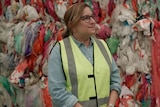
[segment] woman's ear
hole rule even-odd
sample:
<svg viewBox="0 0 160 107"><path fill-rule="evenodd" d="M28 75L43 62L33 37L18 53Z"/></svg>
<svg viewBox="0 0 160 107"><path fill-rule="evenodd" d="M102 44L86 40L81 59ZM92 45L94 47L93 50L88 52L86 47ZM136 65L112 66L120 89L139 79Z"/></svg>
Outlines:
<svg viewBox="0 0 160 107"><path fill-rule="evenodd" d="M69 21L67 26L69 26L67 27L71 29L72 28L72 24L71 21Z"/></svg>

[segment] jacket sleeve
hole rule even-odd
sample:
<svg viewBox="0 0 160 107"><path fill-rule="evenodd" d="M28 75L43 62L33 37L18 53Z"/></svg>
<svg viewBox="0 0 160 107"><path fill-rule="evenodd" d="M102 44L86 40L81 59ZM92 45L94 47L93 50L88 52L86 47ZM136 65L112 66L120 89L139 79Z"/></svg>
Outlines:
<svg viewBox="0 0 160 107"><path fill-rule="evenodd" d="M66 90L66 82L63 71L62 66L60 51L60 47L59 44L55 44L57 45L52 49L49 59L48 64L48 82L49 92L51 96L53 105L55 107L73 107L76 103L78 100L77 98Z"/></svg>
<svg viewBox="0 0 160 107"><path fill-rule="evenodd" d="M119 95L121 92L121 81L120 72L116 64L114 59L112 57L112 66L110 67L112 67L110 81L110 90L114 90L113 89L117 91Z"/></svg>

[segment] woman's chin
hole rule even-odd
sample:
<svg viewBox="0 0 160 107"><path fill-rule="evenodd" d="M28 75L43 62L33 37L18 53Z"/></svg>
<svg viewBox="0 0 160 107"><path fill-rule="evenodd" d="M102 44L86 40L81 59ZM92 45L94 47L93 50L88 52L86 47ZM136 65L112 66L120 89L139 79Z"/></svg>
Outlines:
<svg viewBox="0 0 160 107"><path fill-rule="evenodd" d="M94 35L96 34L96 31L92 31L91 34Z"/></svg>

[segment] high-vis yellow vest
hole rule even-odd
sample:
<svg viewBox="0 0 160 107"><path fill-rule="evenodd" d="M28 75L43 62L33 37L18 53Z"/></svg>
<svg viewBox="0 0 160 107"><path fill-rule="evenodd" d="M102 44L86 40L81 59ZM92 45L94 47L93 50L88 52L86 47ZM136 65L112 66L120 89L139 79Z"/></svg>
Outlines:
<svg viewBox="0 0 160 107"><path fill-rule="evenodd" d="M112 60L110 52L106 44L103 40L101 40L94 38L93 47L93 58L94 62L93 66L83 54L76 44L71 36L70 36L59 42L60 43L60 47L62 59L63 68L66 79L66 84L67 90L77 97L79 101L83 106L84 107L106 107L110 91L110 80L111 62Z"/></svg>

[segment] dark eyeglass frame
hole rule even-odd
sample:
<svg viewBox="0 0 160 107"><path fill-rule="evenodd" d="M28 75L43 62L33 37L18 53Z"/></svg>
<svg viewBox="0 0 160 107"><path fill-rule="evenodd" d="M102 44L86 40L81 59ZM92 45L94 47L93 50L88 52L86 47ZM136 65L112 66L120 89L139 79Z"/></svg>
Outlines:
<svg viewBox="0 0 160 107"><path fill-rule="evenodd" d="M95 20L95 16L93 15L83 15L85 16L81 16L80 19L83 20L88 23L90 22L91 18L94 20Z"/></svg>

